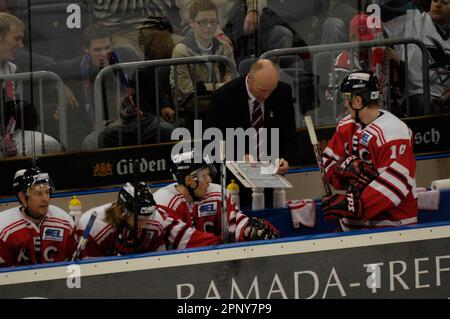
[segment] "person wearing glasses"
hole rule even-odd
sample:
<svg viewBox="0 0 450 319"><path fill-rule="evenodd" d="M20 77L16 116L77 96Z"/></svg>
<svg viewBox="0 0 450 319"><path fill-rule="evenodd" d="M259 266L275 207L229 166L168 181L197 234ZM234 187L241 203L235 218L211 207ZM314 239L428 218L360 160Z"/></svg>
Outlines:
<svg viewBox="0 0 450 319"><path fill-rule="evenodd" d="M219 18L217 6L210 0L193 0L189 5L189 20L191 28L191 32L186 35L185 39L175 46L172 54L172 58L189 57L207 55L222 55L234 62L233 51L229 44L221 41L216 37L216 32L219 22ZM171 74L170 79L173 95L184 109L191 110L194 104L194 80L196 84L198 96L208 96L208 91L206 88L208 83L222 83L231 81L231 72L223 65L204 63L206 64L186 65L181 65L176 68L176 75L175 68L171 67ZM204 100L198 99L199 114L206 114L209 102L207 98Z"/></svg>

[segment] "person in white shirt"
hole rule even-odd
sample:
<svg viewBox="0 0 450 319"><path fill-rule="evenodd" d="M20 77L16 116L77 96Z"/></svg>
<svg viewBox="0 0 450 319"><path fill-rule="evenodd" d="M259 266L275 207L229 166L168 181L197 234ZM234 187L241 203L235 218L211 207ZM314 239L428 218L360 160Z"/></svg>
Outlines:
<svg viewBox="0 0 450 319"><path fill-rule="evenodd" d="M24 115L24 119L22 124L20 113L20 102L16 100L16 88L19 83L9 80L2 82L5 100L1 101L5 110L2 119L5 129L0 136L0 156L4 157L17 155L30 156L34 153L41 154L52 152L58 152L62 150L60 143L51 136L41 133L35 132L36 128L36 114L31 114L35 111L31 105L23 102ZM0 76L5 75L14 74L18 68L12 61L15 59L16 49L23 48L24 29L24 25L22 21L9 13L1 12L0 15Z"/></svg>

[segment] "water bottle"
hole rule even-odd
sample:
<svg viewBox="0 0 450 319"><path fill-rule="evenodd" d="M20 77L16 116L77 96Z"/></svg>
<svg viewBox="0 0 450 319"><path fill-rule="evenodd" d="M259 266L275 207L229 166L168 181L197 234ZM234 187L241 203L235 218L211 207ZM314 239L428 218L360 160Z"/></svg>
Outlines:
<svg viewBox="0 0 450 319"><path fill-rule="evenodd" d="M264 189L265 188L252 188L252 209L253 211L258 210L262 210L265 208Z"/></svg>
<svg viewBox="0 0 450 319"><path fill-rule="evenodd" d="M234 179L232 179L230 184L227 187L227 193L230 197L232 202L234 202L239 208L240 204L239 190L239 186L237 183L236 184Z"/></svg>
<svg viewBox="0 0 450 319"><path fill-rule="evenodd" d="M73 196L69 204L69 214L72 218L74 221L75 225L77 224L82 214L82 209L80 200L76 197L78 196Z"/></svg>
<svg viewBox="0 0 450 319"><path fill-rule="evenodd" d="M286 198L286 193L284 188L274 188L273 191L273 208L281 208L285 206Z"/></svg>

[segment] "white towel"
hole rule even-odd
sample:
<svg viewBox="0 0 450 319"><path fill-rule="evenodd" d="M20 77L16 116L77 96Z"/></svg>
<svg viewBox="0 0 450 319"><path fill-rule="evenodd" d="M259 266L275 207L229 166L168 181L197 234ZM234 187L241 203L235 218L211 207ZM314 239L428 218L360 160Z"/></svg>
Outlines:
<svg viewBox="0 0 450 319"><path fill-rule="evenodd" d="M440 198L440 194L439 190L429 190L425 188L417 188L418 200L418 208L422 210L438 210L439 208Z"/></svg>
<svg viewBox="0 0 450 319"><path fill-rule="evenodd" d="M291 200L286 202L286 206L290 208L292 220L294 228L298 228L302 225L309 227L315 227L316 223L316 206L314 200L310 199L304 199L302 200Z"/></svg>

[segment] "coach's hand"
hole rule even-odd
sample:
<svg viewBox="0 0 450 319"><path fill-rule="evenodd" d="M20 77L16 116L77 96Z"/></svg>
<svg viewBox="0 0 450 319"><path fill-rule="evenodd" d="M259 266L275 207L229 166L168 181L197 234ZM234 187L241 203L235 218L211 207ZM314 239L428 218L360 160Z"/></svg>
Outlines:
<svg viewBox="0 0 450 319"><path fill-rule="evenodd" d="M345 217L357 219L362 217L363 211L363 205L362 201L351 193L345 194L337 194L323 197L322 202L322 211L325 220L330 220L334 221L340 218Z"/></svg>

